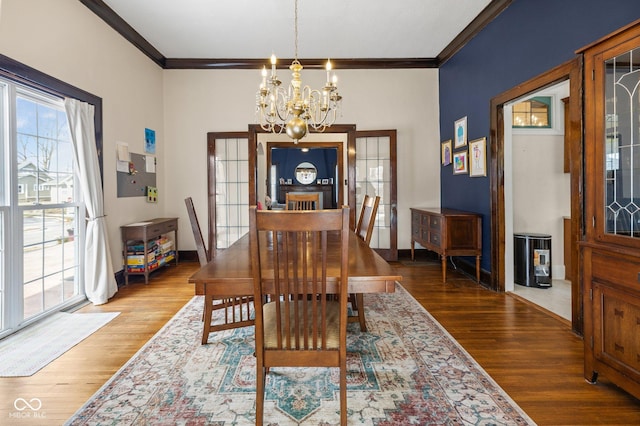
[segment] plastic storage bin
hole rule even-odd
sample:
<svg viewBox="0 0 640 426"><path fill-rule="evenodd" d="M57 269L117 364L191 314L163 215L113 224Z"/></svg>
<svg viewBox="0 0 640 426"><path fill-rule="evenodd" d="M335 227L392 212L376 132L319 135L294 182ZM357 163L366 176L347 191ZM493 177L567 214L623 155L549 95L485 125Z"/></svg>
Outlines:
<svg viewBox="0 0 640 426"><path fill-rule="evenodd" d="M552 286L551 262L551 235L532 233L514 233L514 283L529 287L548 288Z"/></svg>

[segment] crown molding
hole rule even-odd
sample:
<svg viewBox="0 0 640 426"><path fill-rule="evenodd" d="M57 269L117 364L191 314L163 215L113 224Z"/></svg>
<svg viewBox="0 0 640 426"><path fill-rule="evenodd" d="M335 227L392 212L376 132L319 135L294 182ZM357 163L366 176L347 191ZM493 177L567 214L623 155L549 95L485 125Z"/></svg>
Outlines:
<svg viewBox="0 0 640 426"><path fill-rule="evenodd" d="M165 57L152 45L108 6L101 0L80 0L80 2L86 6L100 18L128 41L136 47L162 68L165 68Z"/></svg>
<svg viewBox="0 0 640 426"><path fill-rule="evenodd" d="M460 50L474 37L494 19L511 4L512 0L492 0L478 16L439 54L437 58L438 66L442 65L452 57Z"/></svg>
<svg viewBox="0 0 640 426"><path fill-rule="evenodd" d="M230 59L166 58L151 44L101 0L79 0L84 5L162 68L167 69L255 69L265 64L265 59ZM488 6L435 58L370 58L332 59L334 66L341 69L382 69L415 68L438 68L454 55L510 4L513 0L492 0ZM300 59L306 69L324 69L325 59ZM281 59L280 64L289 64L292 60ZM281 69L289 66L280 65Z"/></svg>
<svg viewBox="0 0 640 426"><path fill-rule="evenodd" d="M438 64L436 58L397 58L387 59L377 58L349 59L332 58L331 61L334 68L343 70L348 69L422 68L437 68ZM268 59L200 59L169 58L164 61L164 69L215 69L219 70L226 69L257 69L267 64ZM317 69L321 70L325 69L326 59L306 59L298 58L305 69ZM279 58L277 68L282 69L287 69L294 59Z"/></svg>

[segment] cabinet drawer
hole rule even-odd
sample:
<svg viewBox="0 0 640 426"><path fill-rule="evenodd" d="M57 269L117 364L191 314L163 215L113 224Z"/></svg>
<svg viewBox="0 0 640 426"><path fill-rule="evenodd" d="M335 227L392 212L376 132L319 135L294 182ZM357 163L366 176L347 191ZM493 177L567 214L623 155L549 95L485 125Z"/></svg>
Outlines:
<svg viewBox="0 0 640 426"><path fill-rule="evenodd" d="M440 230L442 219L440 216L429 216L429 227L432 229Z"/></svg>
<svg viewBox="0 0 640 426"><path fill-rule="evenodd" d="M415 240L419 240L421 237L420 228L418 227L412 227L412 231L411 229L412 234L412 238Z"/></svg>
<svg viewBox="0 0 640 426"><path fill-rule="evenodd" d="M441 245L441 238L440 233L432 232L429 235L429 242L434 245L440 247Z"/></svg>
<svg viewBox="0 0 640 426"><path fill-rule="evenodd" d="M592 276L594 280L611 283L637 291L640 290L640 283L638 279L640 271L640 258L637 262L619 257L614 254L610 255L596 251L593 251L591 258Z"/></svg>
<svg viewBox="0 0 640 426"><path fill-rule="evenodd" d="M419 213L414 211L413 213L412 211L412 227L419 227L421 223L421 219L422 215Z"/></svg>

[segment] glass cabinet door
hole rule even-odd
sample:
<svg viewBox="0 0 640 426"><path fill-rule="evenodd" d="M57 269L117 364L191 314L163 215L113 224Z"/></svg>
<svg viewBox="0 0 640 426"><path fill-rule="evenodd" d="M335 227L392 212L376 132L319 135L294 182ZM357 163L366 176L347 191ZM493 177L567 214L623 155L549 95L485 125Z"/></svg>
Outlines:
<svg viewBox="0 0 640 426"><path fill-rule="evenodd" d="M640 237L640 120L638 115L640 111L640 47L603 61L604 71L604 130L601 135L604 147L602 160L604 167L604 233L635 238Z"/></svg>

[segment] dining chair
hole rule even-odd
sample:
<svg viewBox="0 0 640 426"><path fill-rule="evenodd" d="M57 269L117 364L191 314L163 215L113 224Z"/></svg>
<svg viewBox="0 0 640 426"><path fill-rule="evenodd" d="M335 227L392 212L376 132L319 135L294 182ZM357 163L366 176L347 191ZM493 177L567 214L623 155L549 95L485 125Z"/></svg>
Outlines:
<svg viewBox="0 0 640 426"><path fill-rule="evenodd" d="M216 298L215 295L205 295L204 302L202 344L206 344L210 333L218 331L237 328L254 325L254 321L251 316L253 297L252 295L238 295L237 297L225 298ZM201 267L207 264L211 258L211 253L207 248L203 238L201 230L195 210L192 198L188 197L185 202L195 241L199 260ZM211 325L213 312L221 309L225 309L223 322L215 325Z"/></svg>
<svg viewBox="0 0 640 426"><path fill-rule="evenodd" d="M379 196L372 197L365 194L355 232L368 246L372 237L378 207L380 200ZM351 306L352 314L348 317L349 322L359 322L361 331L367 332L364 309L363 296L362 292L354 294L349 294L349 299Z"/></svg>
<svg viewBox="0 0 640 426"><path fill-rule="evenodd" d="M346 425L347 410L346 399L346 341L347 307L349 221L349 208L313 211L259 211L252 205L249 218L250 245L254 286L254 300L263 302L262 306L256 306L255 323L256 389L256 425L263 425L265 386L270 367L339 367L340 407L340 425ZM337 237L333 231L337 231L340 239L340 250L328 251L327 238ZM337 294L338 298L328 297Z"/></svg>
<svg viewBox="0 0 640 426"><path fill-rule="evenodd" d="M284 210L317 210L319 205L319 193L305 193L301 194L287 193L285 197L286 205Z"/></svg>

